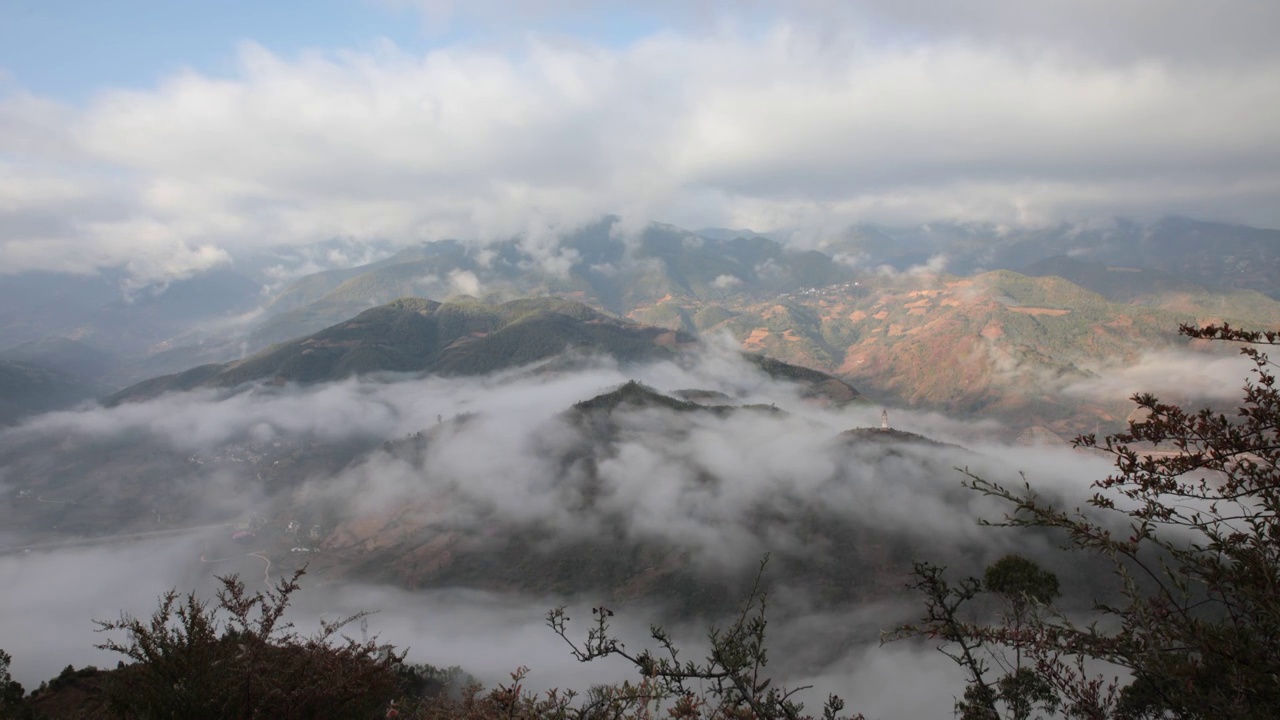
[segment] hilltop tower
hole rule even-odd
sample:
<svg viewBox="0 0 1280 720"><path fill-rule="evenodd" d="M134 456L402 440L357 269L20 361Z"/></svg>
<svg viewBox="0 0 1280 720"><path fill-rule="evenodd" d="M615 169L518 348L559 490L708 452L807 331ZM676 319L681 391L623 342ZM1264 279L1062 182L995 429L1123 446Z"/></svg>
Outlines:
<svg viewBox="0 0 1280 720"><path fill-rule="evenodd" d="M880 431L886 431L890 430L889 418L888 417L887 409L882 409Z"/></svg>

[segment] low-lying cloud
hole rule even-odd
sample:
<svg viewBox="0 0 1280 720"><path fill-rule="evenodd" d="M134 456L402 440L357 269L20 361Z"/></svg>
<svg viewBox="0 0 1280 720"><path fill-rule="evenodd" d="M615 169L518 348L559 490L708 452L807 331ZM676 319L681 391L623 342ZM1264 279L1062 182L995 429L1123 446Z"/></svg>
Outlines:
<svg viewBox="0 0 1280 720"><path fill-rule="evenodd" d="M999 517L1001 507L959 487L958 464L1011 483L1023 468L1042 491L1077 505L1107 464L1067 449L1006 448L992 442L999 428L894 409L894 427L969 446L844 444L836 437L847 428L878 426L879 407L821 408L801 399L798 389L769 379L726 348L712 347L689 361L623 368L603 360L579 372L558 374L529 369L478 379L392 377L357 379L315 387L259 388L228 396L207 392L168 395L149 402L44 415L0 435L5 451L40 438L59 438L66 453L84 436L104 445L150 442L157 452L207 461L230 447L316 442L319 449L356 441L366 448L352 465L315 466L286 489L267 487L271 464L227 465L219 471L236 476L205 491L226 506L227 522L249 511L269 514L270 503L340 498L348 519L395 511L428 531L502 533L502 529L535 526L553 531L544 552L603 530L630 543L662 543L682 550L712 583L716 574L749 572L764 552L775 552L772 572L789 573L788 558L815 558L830 551L806 523L842 523L869 537L904 543L926 558L962 557L982 563L1008 551L1052 553L1052 542L980 529L977 517ZM227 543L224 530L183 539L86 548L43 549L0 556L0 579L10 588L0 612L0 646L14 654L19 680L34 684L69 663L111 665L115 660L93 651L90 618L151 611L157 594L168 587L207 587L211 573L240 572L255 588L262 579L264 557L201 558L208 548ZM411 649L410 658L439 665L459 664L487 682L498 681L517 664L530 665L535 686L582 686L632 676L619 664L578 668L541 620L547 608L563 603L585 607L601 597L482 593L464 588L413 592L377 586L337 584L319 574L306 584L328 586L318 597L300 596L299 619L330 617L356 609L377 610L369 631ZM883 597L873 603L831 607L799 585L778 590L775 666L778 676L850 695L853 709L872 708L880 717L908 717L921 708L944 712L958 688L954 674L927 649L906 645L876 652L877 632L910 616L911 604ZM608 430L565 420L562 410L634 377L664 392L700 387L761 408L722 415L650 407L613 413ZM663 614L658 597L619 606L620 631L639 643L646 623ZM163 481L198 491L206 466L193 464ZM268 548L266 572L277 574L304 558ZM676 623L677 636L697 647L701 625ZM14 471L3 479L11 495L30 481ZM912 683L927 682L937 693L906 694ZM239 506L219 494L242 493Z"/></svg>
<svg viewBox="0 0 1280 720"><path fill-rule="evenodd" d="M1147 352L1132 363L1115 362L1084 368L1092 375L1088 379L1071 382L1062 389L1064 393L1102 400L1127 398L1139 393L1151 393L1165 401L1181 403L1198 400L1238 400L1242 394L1242 386L1254 367L1253 362L1229 348L1217 352L1176 350L1170 349Z"/></svg>

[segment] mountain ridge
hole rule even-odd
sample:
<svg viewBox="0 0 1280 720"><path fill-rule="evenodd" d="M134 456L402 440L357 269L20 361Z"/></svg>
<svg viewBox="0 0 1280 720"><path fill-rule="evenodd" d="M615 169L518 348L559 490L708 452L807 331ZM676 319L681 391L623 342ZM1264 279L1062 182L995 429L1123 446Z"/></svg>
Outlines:
<svg viewBox="0 0 1280 720"><path fill-rule="evenodd" d="M153 398L166 392L208 388L230 388L252 382L311 384L367 374L428 372L443 375L479 375L561 357L566 350L604 353L623 363L675 358L680 351L694 347L697 339L685 333L608 316L581 303L554 298L523 299L493 305L469 299L443 303L421 298L404 298L364 312L312 335L281 343L240 361L198 366L180 373L149 379L106 398L107 405ZM833 376L771 359L748 355L746 359L771 376L800 383L806 396L837 403L853 402L860 396L856 390Z"/></svg>

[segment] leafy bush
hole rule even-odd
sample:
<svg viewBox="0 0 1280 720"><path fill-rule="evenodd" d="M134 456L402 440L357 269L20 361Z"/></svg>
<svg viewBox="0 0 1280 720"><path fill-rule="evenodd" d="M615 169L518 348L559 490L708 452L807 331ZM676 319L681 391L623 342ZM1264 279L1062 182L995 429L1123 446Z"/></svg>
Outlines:
<svg viewBox="0 0 1280 720"><path fill-rule="evenodd" d="M399 691L395 669L404 656L373 641L359 642L339 635L341 629L361 615L324 623L317 635L299 636L282 618L302 574L301 570L266 591L250 594L235 576L223 577L215 606L200 600L192 593L182 597L174 590L164 595L156 612L146 621L123 613L117 621L97 621L101 632L126 632L123 642L111 638L97 647L120 653L134 662L118 670L106 687L108 708L117 715L133 718L316 718L370 717Z"/></svg>
<svg viewBox="0 0 1280 720"><path fill-rule="evenodd" d="M574 656L582 662L613 656L628 660L640 673L639 682L598 689L591 702L577 710L588 717L649 717L664 709L667 716L680 720L727 720L733 718L752 718L760 720L800 720L809 718L795 695L808 687L788 688L775 686L764 670L769 660L766 643L766 595L760 590L760 574L734 622L725 628L711 628L708 634L711 649L704 661L682 661L676 644L662 628L653 627L650 635L657 644L657 650L631 651L609 631L612 611L604 607L593 608L593 623L581 645L567 637L569 618L562 607L548 613L548 625L568 643ZM824 705L823 720L836 720L845 703L832 694ZM767 555L759 568L762 575L768 559Z"/></svg>
<svg viewBox="0 0 1280 720"><path fill-rule="evenodd" d="M1030 717L1037 711L1086 718L1272 718L1280 707L1280 421L1280 394L1270 360L1256 345L1275 345L1280 333L1243 331L1224 325L1180 328L1187 337L1246 343L1241 351L1255 363L1254 378L1245 382L1242 405L1231 415L1207 409L1191 412L1143 393L1132 398L1146 413L1123 433L1100 440L1091 435L1076 439L1077 446L1099 449L1115 459L1116 473L1096 482L1089 511L1063 509L1035 494L1030 485L1013 489L970 474L969 484L979 492L1007 501L1013 509L998 525L1058 530L1072 549L1108 560L1120 582L1120 601L1095 607L1109 623L1083 625L1049 606L1057 590L1043 571L1022 565L1017 573L988 573L985 583L972 578L950 585L939 567L917 565L918 588L924 592L926 613L920 623L899 629L896 635L934 637L968 674L968 689L957 707L966 718ZM988 590L1003 593L1023 609L988 625L966 619L965 607ZM1012 667L1004 659L1011 648L1029 663ZM1098 672L1098 662L1126 671Z"/></svg>
<svg viewBox="0 0 1280 720"><path fill-rule="evenodd" d="M9 670L12 659L10 655L0 649L0 718L21 717L19 711L22 706L25 693L23 686L19 683L12 680Z"/></svg>

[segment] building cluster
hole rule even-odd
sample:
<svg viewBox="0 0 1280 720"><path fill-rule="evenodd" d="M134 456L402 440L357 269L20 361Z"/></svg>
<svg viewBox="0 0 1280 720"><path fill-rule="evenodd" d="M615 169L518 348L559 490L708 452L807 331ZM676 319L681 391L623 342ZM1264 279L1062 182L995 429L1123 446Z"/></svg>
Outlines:
<svg viewBox="0 0 1280 720"><path fill-rule="evenodd" d="M273 442L268 444L230 443L218 447L208 454L188 456L187 461L193 464L203 465L207 462L234 463L241 463L257 465L265 462L271 454L278 453L282 446L281 442Z"/></svg>
<svg viewBox="0 0 1280 720"><path fill-rule="evenodd" d="M849 282L825 286L820 288L812 287L794 292L780 294L778 299L794 299L806 297L810 297L829 296L847 292L861 285L857 282Z"/></svg>

